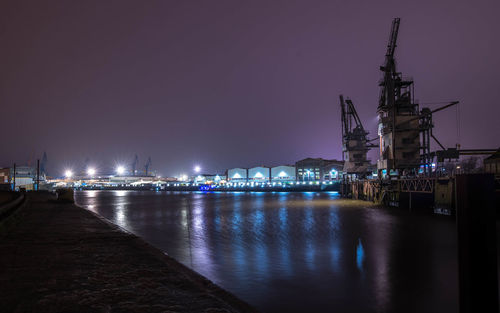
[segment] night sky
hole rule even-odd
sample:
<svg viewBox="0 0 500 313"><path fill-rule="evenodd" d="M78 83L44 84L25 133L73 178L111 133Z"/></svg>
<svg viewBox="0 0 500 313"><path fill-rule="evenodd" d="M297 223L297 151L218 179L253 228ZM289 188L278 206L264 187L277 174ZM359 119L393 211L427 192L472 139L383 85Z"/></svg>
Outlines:
<svg viewBox="0 0 500 313"><path fill-rule="evenodd" d="M415 79L416 99L432 108L440 106L436 102L459 100L461 106L437 113L435 133L445 146L453 147L459 141L463 148L496 148L500 146L500 18L500 1L230 1L12 1L3 1L0 7L0 111L2 135L0 165L25 164L47 152L50 175L61 175L65 168L81 166L85 160L100 168L120 162L129 163L137 153L141 167L151 155L153 166L162 175L188 174L197 163L207 172L222 171L230 167L287 164L306 157L341 158L340 116L338 98L340 93L352 99L371 137L376 135L376 111L379 93L378 86L392 19L402 17L396 56L399 70ZM457 116L461 126L457 132Z"/></svg>

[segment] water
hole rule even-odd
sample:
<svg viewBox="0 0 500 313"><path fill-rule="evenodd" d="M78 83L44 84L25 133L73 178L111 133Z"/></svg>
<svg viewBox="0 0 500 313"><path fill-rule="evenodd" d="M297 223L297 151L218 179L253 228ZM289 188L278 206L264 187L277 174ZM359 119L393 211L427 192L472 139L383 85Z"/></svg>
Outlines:
<svg viewBox="0 0 500 313"><path fill-rule="evenodd" d="M412 213L401 210L376 208L365 202L339 199L337 193L257 193L231 192L223 193L123 191L78 191L75 196L78 204L95 212L143 238L168 254L264 312L458 312L456 229L453 218Z"/></svg>

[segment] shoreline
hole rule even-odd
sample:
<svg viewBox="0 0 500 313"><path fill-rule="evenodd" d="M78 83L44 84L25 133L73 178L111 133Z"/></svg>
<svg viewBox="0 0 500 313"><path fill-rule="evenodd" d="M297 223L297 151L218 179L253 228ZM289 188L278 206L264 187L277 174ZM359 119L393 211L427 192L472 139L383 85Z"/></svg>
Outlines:
<svg viewBox="0 0 500 313"><path fill-rule="evenodd" d="M125 230L93 212L71 203L57 203L47 194L29 194L27 203L23 209L23 218L5 234L0 237L0 297L6 312L40 311L45 312L89 312L258 312L254 308L198 273L190 269L137 236Z"/></svg>

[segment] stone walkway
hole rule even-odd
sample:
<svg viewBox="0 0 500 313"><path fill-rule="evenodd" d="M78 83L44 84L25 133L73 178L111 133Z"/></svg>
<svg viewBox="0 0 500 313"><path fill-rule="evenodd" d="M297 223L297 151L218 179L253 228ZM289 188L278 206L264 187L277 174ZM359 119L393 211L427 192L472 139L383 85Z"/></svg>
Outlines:
<svg viewBox="0 0 500 313"><path fill-rule="evenodd" d="M22 212L23 216L20 222L4 236L0 238L0 312L7 312L256 312L253 308L133 235L125 232L90 212L72 204L61 204L49 199L48 195L39 195L31 194Z"/></svg>

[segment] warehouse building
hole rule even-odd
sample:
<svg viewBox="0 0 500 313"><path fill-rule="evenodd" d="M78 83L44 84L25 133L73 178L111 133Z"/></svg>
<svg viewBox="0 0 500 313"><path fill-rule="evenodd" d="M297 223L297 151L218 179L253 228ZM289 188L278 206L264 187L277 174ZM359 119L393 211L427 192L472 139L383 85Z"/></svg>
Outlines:
<svg viewBox="0 0 500 313"><path fill-rule="evenodd" d="M231 168L233 169L228 169L227 173L227 177L228 181L239 182L246 182L248 179L248 169L242 168Z"/></svg>
<svg viewBox="0 0 500 313"><path fill-rule="evenodd" d="M249 180L257 182L261 182L270 181L271 173L271 168L263 166L257 166L259 167L254 167L249 169L248 172L248 176Z"/></svg>
<svg viewBox="0 0 500 313"><path fill-rule="evenodd" d="M296 176L298 181L327 181L336 180L340 178L340 174L342 171L344 163L343 161L333 160L328 160L320 158L307 158L296 162Z"/></svg>
<svg viewBox="0 0 500 313"><path fill-rule="evenodd" d="M34 190L34 185L36 181L37 173L35 168L28 166L18 166L15 170L15 184L14 189L17 190L20 188L27 190ZM14 168L10 168L10 179L11 183L14 183ZM41 180L44 180L44 177L41 177Z"/></svg>
<svg viewBox="0 0 500 313"><path fill-rule="evenodd" d="M227 170L227 176L228 182L239 183L256 182L254 183L270 182L282 182L309 181L331 181L340 179L344 163L343 161L333 160L328 160L320 158L308 158L296 162L295 166L291 165L282 165L273 167L263 166L252 167L248 169L244 168L234 168Z"/></svg>
<svg viewBox="0 0 500 313"><path fill-rule="evenodd" d="M217 174L201 174L194 177L193 177L192 181L196 183L210 184L213 183L219 184L222 183L226 181L226 177L225 175Z"/></svg>
<svg viewBox="0 0 500 313"><path fill-rule="evenodd" d="M272 181L278 182L285 181L295 181L296 179L296 170L295 166L285 165L281 166L271 167L271 173Z"/></svg>

